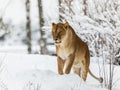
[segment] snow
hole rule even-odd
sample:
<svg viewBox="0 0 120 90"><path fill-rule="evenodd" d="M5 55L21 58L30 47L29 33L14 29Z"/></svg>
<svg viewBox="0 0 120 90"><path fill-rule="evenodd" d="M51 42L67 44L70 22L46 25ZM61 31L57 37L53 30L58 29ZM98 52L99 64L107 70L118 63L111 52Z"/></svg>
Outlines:
<svg viewBox="0 0 120 90"><path fill-rule="evenodd" d="M0 17L2 17L5 24L8 24L8 30L0 29L0 37L7 32L3 40L0 40L0 61L1 59L0 66L0 90L90 90L88 89L95 90L108 90L104 88L103 89L105 82L101 85L98 81L94 80L89 74L86 83L79 77L72 72L67 75L57 75L57 66L56 57L53 56L32 54L28 55L27 53L26 38L26 34L25 25L26 21L25 0L0 0ZM115 46L115 48L120 48L120 42L119 44L120 38L120 7L117 8L117 11L114 10L114 3L116 3L119 7L120 1L112 0L106 1L108 0L91 0L87 1L88 3L88 12L89 16L83 16L83 9L84 7L82 1L78 0L73 0L72 5L72 9L75 14L73 15L67 12L61 14L70 24L75 30L80 37L87 42L93 54L91 59L91 63L90 68L95 75L100 76L104 76L104 72L106 75L104 78L109 76L109 66L107 63L103 68L103 60L109 59L112 57L110 45ZM47 40L50 45L47 46L50 53L55 54L55 47L52 42L51 37L51 22L58 22L59 11L58 4L58 0L42 0L43 6L43 11L45 23L43 28L47 36L48 34ZM40 36L39 31L39 17L38 13L37 0L30 0L31 4L31 12L30 18L31 16L32 41L32 45L35 47L32 47L33 53L39 53L39 40ZM120 90L120 77L119 73L120 71L119 66L115 66L113 86L113 90ZM116 28L115 28L110 21L111 18L115 22ZM103 41L108 44L99 45L99 41ZM68 7L63 4L63 7L67 8ZM98 52L100 57L96 57ZM101 64L98 67L98 61ZM120 57L120 54L116 55ZM113 44L115 41L115 45ZM111 40L114 39L116 40Z"/></svg>
<svg viewBox="0 0 120 90"><path fill-rule="evenodd" d="M89 90L87 89L96 90L108 90L106 89L101 87L99 82L93 79L90 78L92 77L88 75L88 78L86 82L83 81L80 77L76 75L72 72L70 74L58 75L57 72L57 62L56 57L52 56L44 55L38 55L30 54L32 55L24 54L18 54L4 53L0 53L1 61L4 68L2 70L0 74L0 79L5 86L9 90L35 90L35 88L39 88L39 90ZM95 65L94 63L94 67L97 67L96 63ZM95 70L96 72L98 71L96 70Z"/></svg>

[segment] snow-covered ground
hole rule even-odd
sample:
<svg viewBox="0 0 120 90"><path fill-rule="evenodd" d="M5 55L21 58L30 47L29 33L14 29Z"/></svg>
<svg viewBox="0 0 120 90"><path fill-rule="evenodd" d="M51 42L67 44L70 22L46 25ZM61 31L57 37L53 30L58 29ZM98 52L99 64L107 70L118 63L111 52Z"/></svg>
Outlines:
<svg viewBox="0 0 120 90"><path fill-rule="evenodd" d="M88 89L95 90L108 90L104 88L103 89L100 83L92 78L92 77L88 75L87 81L85 83L79 76L75 75L72 71L70 74L66 75L58 75L57 72L57 61L55 56L41 55L37 55L29 54L31 55L25 54L18 54L4 53L0 53L0 61L1 59L0 67L1 65L0 74L0 79L1 85L0 83L1 88L0 90L90 90ZM97 63L93 62L92 62L90 66L91 71L97 75L99 74L99 71ZM119 77L119 72L120 72L119 68L115 71L118 72L117 76ZM119 86L118 88L117 88L113 90L120 90ZM5 89L2 88L7 88Z"/></svg>

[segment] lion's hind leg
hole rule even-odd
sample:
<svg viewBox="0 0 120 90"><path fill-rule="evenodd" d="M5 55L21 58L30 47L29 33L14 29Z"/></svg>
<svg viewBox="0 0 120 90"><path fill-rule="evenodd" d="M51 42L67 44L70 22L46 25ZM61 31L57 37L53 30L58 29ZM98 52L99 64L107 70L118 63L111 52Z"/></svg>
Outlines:
<svg viewBox="0 0 120 90"><path fill-rule="evenodd" d="M87 75L88 72L86 70L82 70L82 78L85 82L86 81Z"/></svg>
<svg viewBox="0 0 120 90"><path fill-rule="evenodd" d="M82 78L85 82L87 78L87 76L89 69L86 64L85 60L81 62L83 63L81 64L83 64L81 68L82 76Z"/></svg>

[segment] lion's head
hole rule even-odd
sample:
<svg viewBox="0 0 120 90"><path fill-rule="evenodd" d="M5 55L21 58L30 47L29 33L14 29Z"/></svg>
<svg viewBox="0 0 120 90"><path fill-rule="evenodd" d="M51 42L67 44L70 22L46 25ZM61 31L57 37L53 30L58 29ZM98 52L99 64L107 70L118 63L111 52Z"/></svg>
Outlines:
<svg viewBox="0 0 120 90"><path fill-rule="evenodd" d="M52 23L52 33L53 39L57 45L58 44L59 44L63 42L68 35L68 31L69 23L67 21L66 23L62 24L64 23L56 23L58 24Z"/></svg>

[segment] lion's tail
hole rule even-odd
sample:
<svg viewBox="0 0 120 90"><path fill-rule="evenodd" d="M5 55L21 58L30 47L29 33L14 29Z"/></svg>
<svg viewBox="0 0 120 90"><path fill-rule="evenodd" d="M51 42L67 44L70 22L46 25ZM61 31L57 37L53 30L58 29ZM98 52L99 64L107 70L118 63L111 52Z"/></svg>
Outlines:
<svg viewBox="0 0 120 90"><path fill-rule="evenodd" d="M103 78L101 77L99 77L99 78L94 75L90 70L89 68L89 73L90 75L101 83L103 82Z"/></svg>

